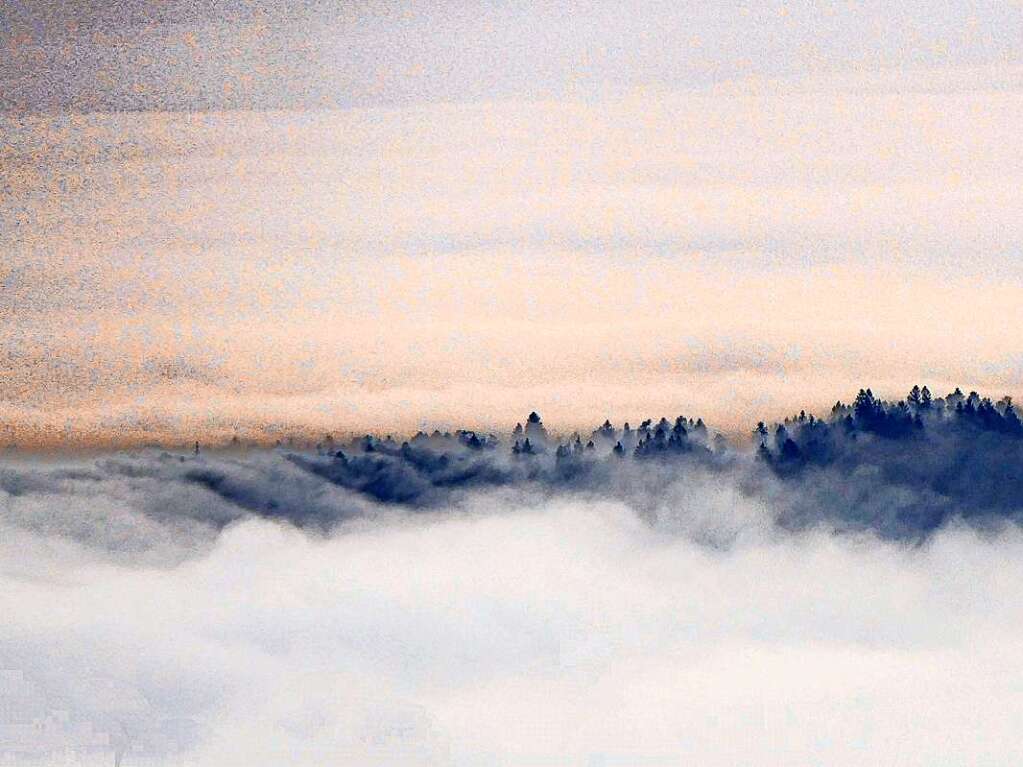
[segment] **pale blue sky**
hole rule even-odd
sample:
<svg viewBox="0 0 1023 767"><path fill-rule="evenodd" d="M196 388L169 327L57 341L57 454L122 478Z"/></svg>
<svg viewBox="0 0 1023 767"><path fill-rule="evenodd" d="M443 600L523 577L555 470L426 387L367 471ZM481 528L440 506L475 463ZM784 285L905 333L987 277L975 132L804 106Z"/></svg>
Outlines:
<svg viewBox="0 0 1023 767"><path fill-rule="evenodd" d="M447 3L168 3L154 4L133 0L102 5L11 0L0 9L0 31L11 55L0 57L0 106L100 109L334 106L576 96L597 98L646 84L682 89L751 76L784 77L827 72L946 67L1014 67L1023 60L1023 4L1016 2L844 2L840 3L726 2L701 3L640 0L633 2Z"/></svg>

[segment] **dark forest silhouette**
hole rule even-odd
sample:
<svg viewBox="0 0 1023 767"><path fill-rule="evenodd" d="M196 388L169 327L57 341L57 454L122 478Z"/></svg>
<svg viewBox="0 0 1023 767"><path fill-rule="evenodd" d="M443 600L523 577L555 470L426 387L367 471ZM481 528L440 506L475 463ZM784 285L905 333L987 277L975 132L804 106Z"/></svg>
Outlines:
<svg viewBox="0 0 1023 767"><path fill-rule="evenodd" d="M756 460L751 464L719 434L712 434L701 419L682 416L643 421L637 428L605 422L586 436L575 434L566 440L553 439L535 411L514 430L509 447L495 436L468 431L421 433L403 444L367 436L345 448L316 458L293 454L291 461L327 480L384 502L425 508L444 503L459 489L525 484L615 496L635 492L640 484L645 502L655 502L658 489L685 476L686 471L742 471L742 486L749 494L770 496L780 510L779 524L799 529L823 522L844 529L870 529L889 537L908 538L925 536L953 517L980 523L1017 518L1023 510L1023 425L1009 397L995 402L974 392L963 394L959 389L935 399L927 387L914 386L905 399L891 402L876 398L870 389L861 390L850 405L838 401L824 419L804 411L769 426L761 421L752 432Z"/></svg>
<svg viewBox="0 0 1023 767"><path fill-rule="evenodd" d="M927 387L914 386L903 400L888 402L864 388L849 405L838 401L823 418L802 411L779 423L758 422L749 445L733 445L696 417L680 416L617 426L607 420L589 433L560 437L549 431L535 411L507 437L468 430L421 432L407 440L367 435L341 443L328 435L312 450L289 440L273 450L246 451L236 442L226 449L191 450L192 455L148 451L110 456L71 468L0 466L0 489L12 495L76 492L91 497L97 483L113 480L138 489L142 514L161 524L192 524L219 529L248 514L278 519L309 529L329 530L338 523L389 506L414 511L443 510L480 491L515 492L526 498L562 493L624 502L642 516L685 503L687 484L719 480L766 506L780 528L868 531L893 539L918 541L952 521L980 527L1023 521L1023 424L1010 398L997 401L957 389L943 397L933 397Z"/></svg>
<svg viewBox="0 0 1023 767"><path fill-rule="evenodd" d="M1009 396L995 402L972 391L967 396L958 388L941 398L933 398L927 387L914 386L905 399L892 403L876 398L870 389L860 390L851 404L836 402L826 420L802 412L768 428L760 422L753 433L760 461L790 485L799 487L789 521L800 526L821 515L841 513L847 525L875 528L886 534L905 536L933 530L955 516L981 521L1018 517L1023 507L1023 424Z"/></svg>

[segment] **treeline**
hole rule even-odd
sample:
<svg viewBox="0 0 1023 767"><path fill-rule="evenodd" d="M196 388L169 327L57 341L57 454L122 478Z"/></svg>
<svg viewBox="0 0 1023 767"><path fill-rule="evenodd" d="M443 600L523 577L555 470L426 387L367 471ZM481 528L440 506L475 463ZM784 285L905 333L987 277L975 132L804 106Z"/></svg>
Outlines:
<svg viewBox="0 0 1023 767"><path fill-rule="evenodd" d="M914 386L905 399L890 403L876 398L870 389L861 389L851 405L836 401L827 420L820 420L804 411L775 425L772 431L761 421L753 431L760 457L782 471L809 463L826 464L836 459L843 447L861 435L871 435L890 440L918 440L937 432L957 435L964 439L976 439L981 433L993 433L1015 439L1023 438L1023 425L1010 397L1005 397L996 403L974 391L965 396L959 388L942 398L933 399L928 387Z"/></svg>
<svg viewBox="0 0 1023 767"><path fill-rule="evenodd" d="M896 538L924 535L954 517L975 521L1015 519L1023 512L1023 424L1009 397L995 402L974 392L965 395L958 388L943 397L933 397L927 387L914 386L903 400L885 401L864 388L849 405L839 401L823 419L803 411L777 424L758 423L753 432L753 461L742 447L731 445L699 419L682 415L618 427L607 421L586 435L576 433L565 439L552 436L535 411L506 438L470 431L419 433L405 442L368 435L340 446L324 439L316 456L294 452L288 460L325 480L381 502L427 507L448 503L461 490L508 486L570 490L624 498L641 509L663 501L670 486L685 482L688 471L732 472L746 494L768 498L784 526L803 528L823 522L843 528L871 529Z"/></svg>
<svg viewBox="0 0 1023 767"><path fill-rule="evenodd" d="M675 420L645 421L634 429L626 422L619 430L608 421L587 435L574 434L562 441L549 434L537 412L532 412L523 424L517 424L509 439L467 430L422 432L400 443L389 436L381 439L368 434L337 449L327 439L319 444L316 458L298 453L291 454L289 460L331 482L367 495L380 502L427 506L449 503L451 494L463 490L512 485L611 493L626 463L643 463L660 457L665 464L672 458L678 472L684 471L683 464L721 465L733 457L720 434L711 439L703 420L679 416Z"/></svg>
<svg viewBox="0 0 1023 767"><path fill-rule="evenodd" d="M0 497L17 500L6 520L30 530L87 529L90 543L126 553L145 546L153 529L200 540L250 515L276 519L310 531L326 531L351 519L379 513L384 506L414 512L476 507L481 495L493 493L499 506L519 508L565 494L583 502L615 500L654 524L665 519L712 545L726 545L748 525L772 524L784 530L862 531L902 541L921 541L943 526L962 523L978 529L1023 523L1023 433L1015 406L1008 397L997 401L955 390L941 398L915 386L903 400L888 402L863 389L850 404L839 402L822 417L802 412L775 424L760 423L743 445L724 440L699 418L684 415L617 426L607 421L587 433L560 436L550 432L535 412L507 436L464 430L417 434L406 441L368 435L342 443L325 436L317 447L281 446L280 450L136 451L62 463L12 463L0 465ZM109 508L130 509L132 514L108 516ZM66 498L57 506L32 499Z"/></svg>
<svg viewBox="0 0 1023 767"><path fill-rule="evenodd" d="M803 412L769 428L762 422L752 431L759 464L766 467L794 491L787 503L790 522L800 527L815 519L830 518L855 527L869 527L900 538L935 529L954 517L979 522L1020 518L1023 511L1023 424L1009 396L995 402L974 392L965 395L959 388L943 397L933 398L927 387L914 386L905 399L892 402L876 398L870 389L860 390L852 404L837 402L825 420Z"/></svg>
<svg viewBox="0 0 1023 767"><path fill-rule="evenodd" d="M709 431L702 418L691 419L680 415L672 421L662 417L656 424L649 418L633 429L627 421L619 430L608 419L585 438L575 431L564 443L550 435L536 411L528 415L525 426L520 422L516 425L507 444L511 456L537 456L551 454L558 460L587 456L591 457L611 455L618 457L632 456L637 458L652 457L660 454L687 453L699 448L724 450L727 446L724 437L716 433L710 440ZM349 443L347 447L334 452L334 441L329 436L316 445L317 453L332 453L337 457L347 457L351 452L413 455L413 449L444 452L465 450L476 451L496 450L506 443L497 436L469 430L446 432L436 430L430 434L420 431L409 440L399 443L389 435L382 439L368 434Z"/></svg>

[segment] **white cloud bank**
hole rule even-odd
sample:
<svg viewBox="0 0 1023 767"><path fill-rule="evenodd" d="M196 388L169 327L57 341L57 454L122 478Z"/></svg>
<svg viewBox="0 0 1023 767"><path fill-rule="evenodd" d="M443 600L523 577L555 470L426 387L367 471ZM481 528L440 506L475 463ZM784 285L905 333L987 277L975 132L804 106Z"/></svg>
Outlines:
<svg viewBox="0 0 1023 767"><path fill-rule="evenodd" d="M542 501L511 500L507 495L475 496L458 509L418 516L391 515L350 523L326 538L258 519L229 526L210 547L174 566L147 567L82 547L59 529L18 533L5 521L0 568L0 711L8 721L0 751L14 748L10 721L66 713L65 732L88 720L111 743L77 755L84 763L112 764L114 746L128 747L121 764L280 765L367 764L656 765L1006 765L1020 760L1017 724L1023 714L1023 612L1017 590L1023 576L1023 535L1011 528L994 539L955 529L937 534L925 547L910 549L866 538L778 534L768 523L772 510L744 499L728 485L694 482L650 525L624 506L555 496ZM705 548L692 541L724 521L739 535L728 551Z"/></svg>

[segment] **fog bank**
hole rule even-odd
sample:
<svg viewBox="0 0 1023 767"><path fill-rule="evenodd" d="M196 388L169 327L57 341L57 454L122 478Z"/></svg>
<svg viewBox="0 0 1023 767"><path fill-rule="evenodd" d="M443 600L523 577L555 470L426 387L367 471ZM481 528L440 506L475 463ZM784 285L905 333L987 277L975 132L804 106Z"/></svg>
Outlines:
<svg viewBox="0 0 1023 767"><path fill-rule="evenodd" d="M94 499L75 501L73 467L61 466L64 488L43 483L57 468L35 473L36 489L5 487L0 542L0 713L0 751L16 764L37 764L46 743L71 750L82 763L110 764L119 750L123 764L275 765L364 764L787 764L876 765L1007 764L1021 758L1015 724L1023 713L1023 680L1015 670L1023 659L1023 613L1015 593L1023 573L1023 536L1015 526L982 535L952 524L915 547L883 541L870 534L794 533L777 527L775 503L748 496L728 473L693 472L677 490L641 514L625 500L598 500L569 490L541 493L517 487L475 490L427 511L370 502L327 528L216 510L208 490L189 499L165 476L166 497L94 466ZM249 471L274 476L283 496L296 491L296 481L266 457L248 459ZM24 726L47 721L48 741Z"/></svg>

